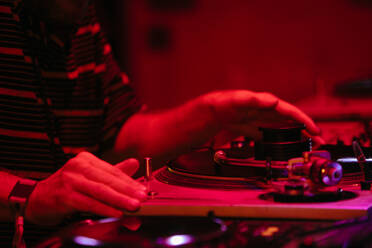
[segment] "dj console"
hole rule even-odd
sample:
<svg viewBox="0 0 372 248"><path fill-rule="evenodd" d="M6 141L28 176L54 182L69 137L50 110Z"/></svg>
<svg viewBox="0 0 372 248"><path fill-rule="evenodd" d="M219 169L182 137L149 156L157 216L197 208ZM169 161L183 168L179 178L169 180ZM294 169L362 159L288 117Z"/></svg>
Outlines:
<svg viewBox="0 0 372 248"><path fill-rule="evenodd" d="M134 213L126 213L127 217L120 219L90 219L77 223L49 238L37 247L372 247L372 222L369 218L369 211L372 205L372 194L371 189L372 170L370 158L370 148L362 147L355 140L351 146L339 145L327 145L313 151L310 139L303 135L303 125L273 125L262 127L263 139L253 144L248 140L233 141L228 148L221 149L203 148L181 156L155 171L151 171L151 159L146 159L146 176L139 179L149 187L148 201L144 202L140 210Z"/></svg>

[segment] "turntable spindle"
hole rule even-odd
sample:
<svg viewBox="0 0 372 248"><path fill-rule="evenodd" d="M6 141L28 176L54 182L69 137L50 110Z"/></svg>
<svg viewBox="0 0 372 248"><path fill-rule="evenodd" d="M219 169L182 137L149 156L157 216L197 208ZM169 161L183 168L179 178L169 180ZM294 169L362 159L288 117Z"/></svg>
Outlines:
<svg viewBox="0 0 372 248"><path fill-rule="evenodd" d="M151 186L151 180L153 179L152 174L152 166L151 159L150 157L146 157L145 159L144 157L145 165L145 178L144 176L146 186L148 189L148 196L152 197L158 194L156 193L158 192L152 191Z"/></svg>
<svg viewBox="0 0 372 248"><path fill-rule="evenodd" d="M152 169L151 158L147 157L145 159L144 157L145 163L145 168L146 170L145 179L147 182L151 180L152 178Z"/></svg>

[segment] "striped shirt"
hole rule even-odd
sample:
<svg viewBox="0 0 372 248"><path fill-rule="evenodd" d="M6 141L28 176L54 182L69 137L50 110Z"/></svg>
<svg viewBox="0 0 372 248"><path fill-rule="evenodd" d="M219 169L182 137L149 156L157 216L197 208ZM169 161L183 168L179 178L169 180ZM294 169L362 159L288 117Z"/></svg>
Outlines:
<svg viewBox="0 0 372 248"><path fill-rule="evenodd" d="M81 151L89 151L98 156L106 149L111 147L122 124L134 113L139 110L140 105L136 99L126 76L122 74L114 60L110 47L95 16L94 5L90 6L88 12L79 25L70 36L63 40L49 30L46 25L27 13L21 0L0 0L0 169L17 175L41 180L60 168L69 159ZM32 226L27 226L24 233L29 246L46 236L45 231L57 230L49 227L41 228ZM0 247L9 247L13 233L13 224L0 223Z"/></svg>
<svg viewBox="0 0 372 248"><path fill-rule="evenodd" d="M51 32L46 25L27 13L21 0L0 0L0 167L4 170L23 176L24 174L32 178L44 178L59 168L69 159L81 151L88 151L98 155L103 151L111 146L120 127L140 106L128 84L127 77L121 74L117 65L114 61L110 46L107 41L95 16L94 5L90 6L89 11L69 39L63 40Z"/></svg>

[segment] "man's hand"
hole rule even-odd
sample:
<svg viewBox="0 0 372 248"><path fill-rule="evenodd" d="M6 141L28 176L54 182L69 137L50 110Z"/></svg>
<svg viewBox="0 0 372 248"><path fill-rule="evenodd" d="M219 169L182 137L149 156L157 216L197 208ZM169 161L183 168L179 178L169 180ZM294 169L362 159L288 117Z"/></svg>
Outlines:
<svg viewBox="0 0 372 248"><path fill-rule="evenodd" d="M130 151L135 155L158 157L168 159L178 155L189 151L194 148L205 144L218 134L225 132L230 139L240 136L246 136L255 139L260 138L260 133L258 129L262 124L273 123L281 121L292 121L305 124L307 132L317 144L323 142L320 136L320 131L311 118L299 109L291 104L280 99L269 93L259 93L246 90L228 90L224 91L212 92L201 96L173 109L158 113L139 113L133 116L125 123L120 132L116 141L115 149L118 153L122 153Z"/></svg>
<svg viewBox="0 0 372 248"><path fill-rule="evenodd" d="M26 209L26 219L34 223L41 224L57 224L64 218L76 212L87 212L103 216L112 217L121 217L123 210L134 211L140 207L140 202L146 199L146 187L129 177L138 169L139 165L138 161L134 159L129 159L113 166L99 159L93 155L87 152L82 152L74 158L70 160L59 170L53 175L39 183L30 197L28 205Z"/></svg>
<svg viewBox="0 0 372 248"><path fill-rule="evenodd" d="M296 122L305 124L308 135L312 137L316 143L321 143L324 141L319 137L320 133L320 130L309 116L293 105L276 97L269 93L263 92L261 93L244 90L233 90L229 91L224 91L214 92L207 94L203 97L203 102L208 105L211 110L215 120L220 125L219 130L222 130L226 136L226 132L231 132L231 136L243 135L255 139L261 139L261 132L257 129L264 124L284 122Z"/></svg>

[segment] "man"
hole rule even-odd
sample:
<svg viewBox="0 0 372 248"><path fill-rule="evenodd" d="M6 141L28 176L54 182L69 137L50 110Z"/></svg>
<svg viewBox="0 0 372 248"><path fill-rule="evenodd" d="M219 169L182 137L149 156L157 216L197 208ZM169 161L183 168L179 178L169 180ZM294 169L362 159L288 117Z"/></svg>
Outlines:
<svg viewBox="0 0 372 248"><path fill-rule="evenodd" d="M130 177L138 168L138 160L129 157L140 158L146 156L165 158L186 152L192 148L205 143L222 131L233 136L242 135L254 138L259 136L257 127L263 123L284 120L293 120L305 124L310 135L319 140L320 131L310 118L294 106L268 93L258 93L245 90L220 91L203 95L180 106L160 113L147 113L141 110L127 82L122 77L112 58L110 47L107 43L94 14L94 4L86 0L29 0L25 2L8 0L0 2L0 11L3 16L0 35L0 127L0 166L4 169L0 174L0 202L1 216L4 220L13 218L8 203L8 196L21 177L28 177L40 180L28 200L25 216L27 221L41 225L56 224L76 212L87 212L103 216L121 217L124 210L135 211L146 198L146 188ZM96 157L110 149L128 159L114 166Z"/></svg>

